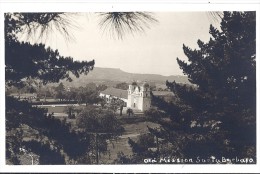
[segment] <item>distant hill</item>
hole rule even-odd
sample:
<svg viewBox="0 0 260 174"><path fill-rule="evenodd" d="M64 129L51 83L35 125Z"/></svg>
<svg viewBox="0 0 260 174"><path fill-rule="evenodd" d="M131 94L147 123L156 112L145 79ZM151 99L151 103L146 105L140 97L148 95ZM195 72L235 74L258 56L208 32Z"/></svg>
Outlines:
<svg viewBox="0 0 260 174"><path fill-rule="evenodd" d="M87 74L89 75L82 75L78 78L73 78L73 82L67 82L63 81L64 84L67 85L78 87L79 86L83 86L88 83L93 82L98 84L103 83L112 83L114 84L116 82L120 83L121 82L125 82L130 83L134 81L145 81L154 83L159 84L165 84L166 80L171 81L175 81L179 83L189 83L188 78L185 76L174 75L170 76L166 76L155 74L143 74L131 73L125 72L119 69L113 68L107 68L95 67L92 71Z"/></svg>

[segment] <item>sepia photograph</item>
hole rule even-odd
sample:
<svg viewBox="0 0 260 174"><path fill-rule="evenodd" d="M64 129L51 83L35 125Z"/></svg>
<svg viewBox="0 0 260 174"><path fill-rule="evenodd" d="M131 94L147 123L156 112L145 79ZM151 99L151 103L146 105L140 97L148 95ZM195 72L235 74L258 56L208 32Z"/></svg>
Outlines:
<svg viewBox="0 0 260 174"><path fill-rule="evenodd" d="M4 46L5 110L4 125L5 166L58 165L114 166L145 165L169 165L173 166L186 165L254 166L258 163L257 159L256 86L256 40L257 16L256 10L211 10L189 11L121 10L74 12L54 12L53 11L5 11L1 13L4 25Z"/></svg>

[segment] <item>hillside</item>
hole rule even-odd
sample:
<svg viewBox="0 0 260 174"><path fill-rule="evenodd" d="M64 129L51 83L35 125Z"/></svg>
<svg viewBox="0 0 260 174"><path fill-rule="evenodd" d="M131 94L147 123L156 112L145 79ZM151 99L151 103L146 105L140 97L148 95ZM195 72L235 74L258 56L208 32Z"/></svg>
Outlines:
<svg viewBox="0 0 260 174"><path fill-rule="evenodd" d="M187 77L185 76L164 76L156 74L141 74L131 73L125 72L119 69L113 68L105 68L95 67L93 71L92 71L87 75L82 75L78 78L73 78L73 82L63 82L64 84L77 87L78 86L83 86L88 83L93 82L98 84L103 83L109 84L110 83L114 84L116 82L125 82L130 83L134 81L143 81L152 82L158 84L165 84L166 80L171 81L175 81L179 83L189 83Z"/></svg>

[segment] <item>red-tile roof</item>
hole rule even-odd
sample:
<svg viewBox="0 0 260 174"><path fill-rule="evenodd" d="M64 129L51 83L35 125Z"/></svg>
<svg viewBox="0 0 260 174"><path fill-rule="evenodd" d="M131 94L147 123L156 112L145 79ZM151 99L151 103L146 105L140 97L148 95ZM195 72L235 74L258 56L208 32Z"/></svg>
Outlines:
<svg viewBox="0 0 260 174"><path fill-rule="evenodd" d="M128 94L127 90L125 90L114 88L108 88L100 93L113 96L120 98L128 99L126 98L128 98Z"/></svg>
<svg viewBox="0 0 260 174"><path fill-rule="evenodd" d="M128 92L129 91L120 89L114 88L108 88L100 93L113 96L120 98L122 98L127 99L128 97ZM156 96L174 96L174 94L172 92L168 91L152 91L152 93Z"/></svg>

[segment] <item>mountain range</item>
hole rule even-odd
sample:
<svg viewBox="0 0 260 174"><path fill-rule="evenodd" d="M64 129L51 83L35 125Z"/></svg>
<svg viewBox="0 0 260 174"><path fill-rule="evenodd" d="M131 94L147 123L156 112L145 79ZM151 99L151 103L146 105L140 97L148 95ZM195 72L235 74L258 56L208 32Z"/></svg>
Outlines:
<svg viewBox="0 0 260 174"><path fill-rule="evenodd" d="M78 78L74 77L72 79L74 80L71 82L67 82L63 81L65 84L70 85L68 83L73 83L69 86L79 86L78 84L82 84L80 86L85 86L83 85L89 83L93 82L98 84L105 83L112 83L116 82L120 83L121 82L132 83L133 81L140 82L145 82L143 81L159 84L165 84L166 80L171 81L175 81L179 83L189 83L188 78L185 76L176 75L166 76L155 74L145 74L131 73L125 72L120 69L116 68L106 68L96 67L86 75L82 75Z"/></svg>

